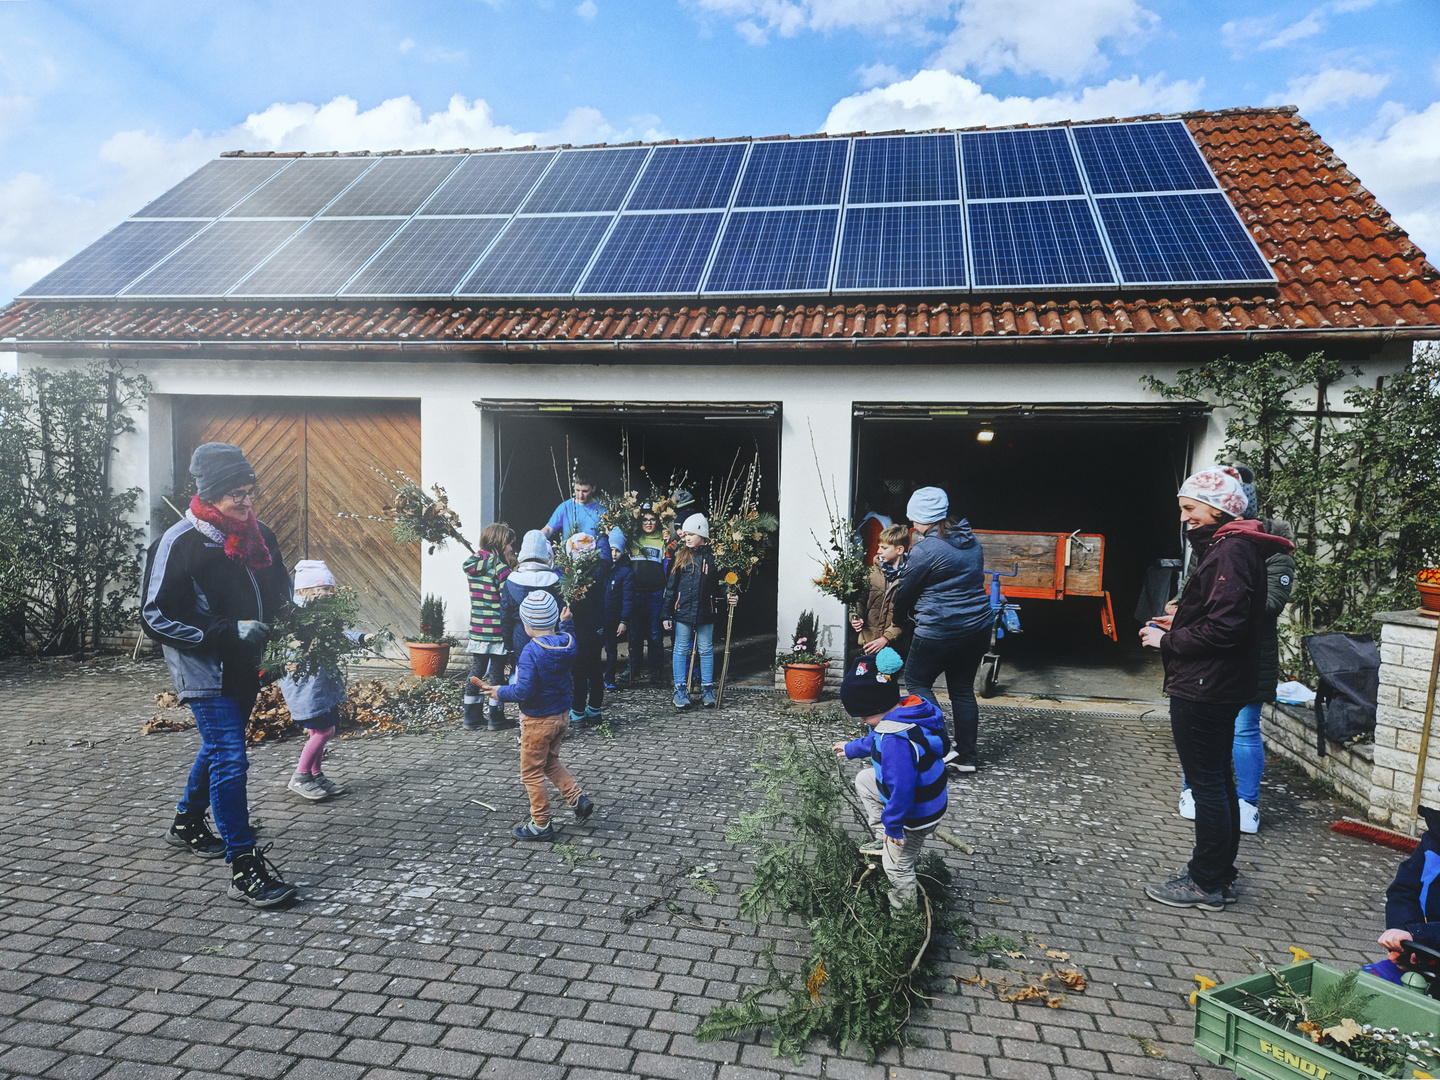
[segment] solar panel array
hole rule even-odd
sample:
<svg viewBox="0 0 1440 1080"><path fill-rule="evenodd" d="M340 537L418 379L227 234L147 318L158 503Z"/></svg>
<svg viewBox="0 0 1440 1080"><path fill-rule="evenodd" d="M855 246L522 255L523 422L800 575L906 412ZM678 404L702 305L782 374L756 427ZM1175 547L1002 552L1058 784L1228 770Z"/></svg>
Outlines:
<svg viewBox="0 0 1440 1080"><path fill-rule="evenodd" d="M211 162L21 294L30 298L581 298L1089 289L1275 283L1273 273L1181 122L1148 121L977 132L373 157L227 158Z"/></svg>

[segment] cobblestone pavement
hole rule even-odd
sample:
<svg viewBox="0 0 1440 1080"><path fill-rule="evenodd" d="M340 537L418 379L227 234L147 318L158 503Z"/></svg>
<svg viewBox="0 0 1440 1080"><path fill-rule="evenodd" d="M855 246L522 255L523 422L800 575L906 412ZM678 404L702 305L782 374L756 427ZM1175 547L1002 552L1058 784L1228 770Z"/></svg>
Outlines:
<svg viewBox="0 0 1440 1080"><path fill-rule="evenodd" d="M1090 983L1058 1008L999 1002L992 989L958 982L913 1024L922 1046L890 1051L875 1065L817 1047L797 1067L758 1041L699 1043L690 1034L705 1011L761 979L760 945L775 939L781 957L804 955L798 929L754 928L736 916L749 867L723 834L750 798L747 769L759 735L804 730L828 741L844 730L833 708L796 708L770 692L735 692L723 711L675 714L657 691L627 691L612 700L613 738L590 731L567 742L564 755L600 808L587 826L564 825L563 848L512 842L507 829L525 815L514 734L451 732L338 741L326 766L351 792L330 802L307 805L284 789L299 743L255 747L250 774L251 813L305 902L289 910L259 913L224 898L224 867L193 859L161 842L198 739L193 732L139 735L165 677L158 663L1 667L0 1074L73 1080L217 1076L349 1080L415 1076L533 1078L644 1077L719 1080L797 1075L843 1078L1013 1077L1063 1080L1112 1074L1174 1078L1232 1076L1201 1064L1190 1048L1192 975L1229 979L1258 970L1252 951L1278 962L1292 943L1341 968L1374 957L1384 890L1399 856L1326 829L1345 810L1272 767L1262 799L1263 832L1243 840L1242 902L1222 913L1179 912L1144 901L1140 888L1185 862L1189 825L1174 814L1178 774L1165 717L992 708L982 712L982 772L953 784L949 827L975 844L974 857L944 852L977 930L1021 942L1027 959L995 957L1024 973L1053 965L1043 948L1065 952ZM672 875L710 866L718 896L682 886L674 902L626 923L621 916L667 892ZM967 950L946 962L955 977L1006 974Z"/></svg>

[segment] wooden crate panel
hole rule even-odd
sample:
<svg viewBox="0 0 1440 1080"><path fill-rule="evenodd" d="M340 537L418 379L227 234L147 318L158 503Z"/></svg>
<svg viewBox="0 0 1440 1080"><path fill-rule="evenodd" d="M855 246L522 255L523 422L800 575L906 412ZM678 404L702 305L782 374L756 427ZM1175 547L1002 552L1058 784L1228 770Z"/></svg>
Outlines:
<svg viewBox="0 0 1440 1080"><path fill-rule="evenodd" d="M1104 537L1097 534L1080 534L1070 544L1070 564L1065 571L1065 591L1067 595L1100 595L1103 591L1102 579L1104 547Z"/></svg>
<svg viewBox="0 0 1440 1080"><path fill-rule="evenodd" d="M1010 533L975 530L982 545L987 589L989 584L989 574L993 572L1010 573L1018 563L1019 577L1001 577L1001 590L1008 591L1016 588L1054 591L1064 586L1056 582L1056 534L1038 533Z"/></svg>

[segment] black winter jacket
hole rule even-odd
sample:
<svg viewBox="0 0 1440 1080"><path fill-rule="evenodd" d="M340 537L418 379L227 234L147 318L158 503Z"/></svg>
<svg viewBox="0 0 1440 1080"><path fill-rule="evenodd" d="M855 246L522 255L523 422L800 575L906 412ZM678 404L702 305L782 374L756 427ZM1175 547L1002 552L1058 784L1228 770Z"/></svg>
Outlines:
<svg viewBox="0 0 1440 1080"><path fill-rule="evenodd" d="M1260 643L1258 684L1254 701L1273 702L1279 677L1278 640L1278 620L1290 598L1294 583L1295 561L1293 554L1282 552L1271 555L1266 561L1266 579L1267 587Z"/></svg>
<svg viewBox="0 0 1440 1080"><path fill-rule="evenodd" d="M1191 530L1187 536L1199 559L1181 594L1170 630L1161 638L1160 647L1165 670L1164 691L1171 696L1198 702L1241 705L1254 700L1259 677L1260 649L1266 594L1265 560L1270 554L1294 551L1290 541L1265 533L1257 520L1238 520L1221 525L1210 525Z"/></svg>
<svg viewBox="0 0 1440 1080"><path fill-rule="evenodd" d="M915 542L897 579L892 596L894 622L913 621L915 637L952 641L970 636L988 627L993 616L985 588L982 547L966 521L962 521L943 538L933 528Z"/></svg>
<svg viewBox="0 0 1440 1080"><path fill-rule="evenodd" d="M174 525L148 549L143 586L142 622L147 636L161 644L180 702L220 697L244 699L259 691L258 668L264 647L244 644L238 637L237 623L245 620L272 621L291 594L291 584L275 534L263 523L258 526L272 559L270 566L254 571L226 556L222 543L199 531L187 517Z"/></svg>
<svg viewBox="0 0 1440 1080"><path fill-rule="evenodd" d="M1416 942L1434 948L1440 948L1440 888L1435 883L1440 874L1440 810L1422 806L1418 810L1427 823L1427 830L1414 853L1401 864L1386 894L1386 928L1406 930Z"/></svg>
<svg viewBox="0 0 1440 1080"><path fill-rule="evenodd" d="M693 626L712 624L715 620L722 588L712 549L707 545L693 549L693 558L685 568L672 567L662 603L662 619Z"/></svg>
<svg viewBox="0 0 1440 1080"><path fill-rule="evenodd" d="M613 627L623 622L627 623L632 619L635 589L635 576L629 557L623 557L614 563L607 580L605 594L605 608L607 625Z"/></svg>

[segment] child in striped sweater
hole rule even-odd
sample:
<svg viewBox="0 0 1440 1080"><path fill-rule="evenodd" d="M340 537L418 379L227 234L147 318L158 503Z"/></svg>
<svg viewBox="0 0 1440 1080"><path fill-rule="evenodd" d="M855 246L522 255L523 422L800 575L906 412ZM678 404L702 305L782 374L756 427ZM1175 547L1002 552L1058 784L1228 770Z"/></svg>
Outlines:
<svg viewBox="0 0 1440 1080"><path fill-rule="evenodd" d="M471 624L467 650L472 656L471 676L492 684L503 684L505 665L509 648L502 630L501 594L504 581L515 565L515 533L506 523L496 522L482 529L479 548L462 566L468 580L471 600ZM464 702L464 724L467 729L497 730L505 726L503 703L492 703L487 710L483 697L473 682L467 681Z"/></svg>

